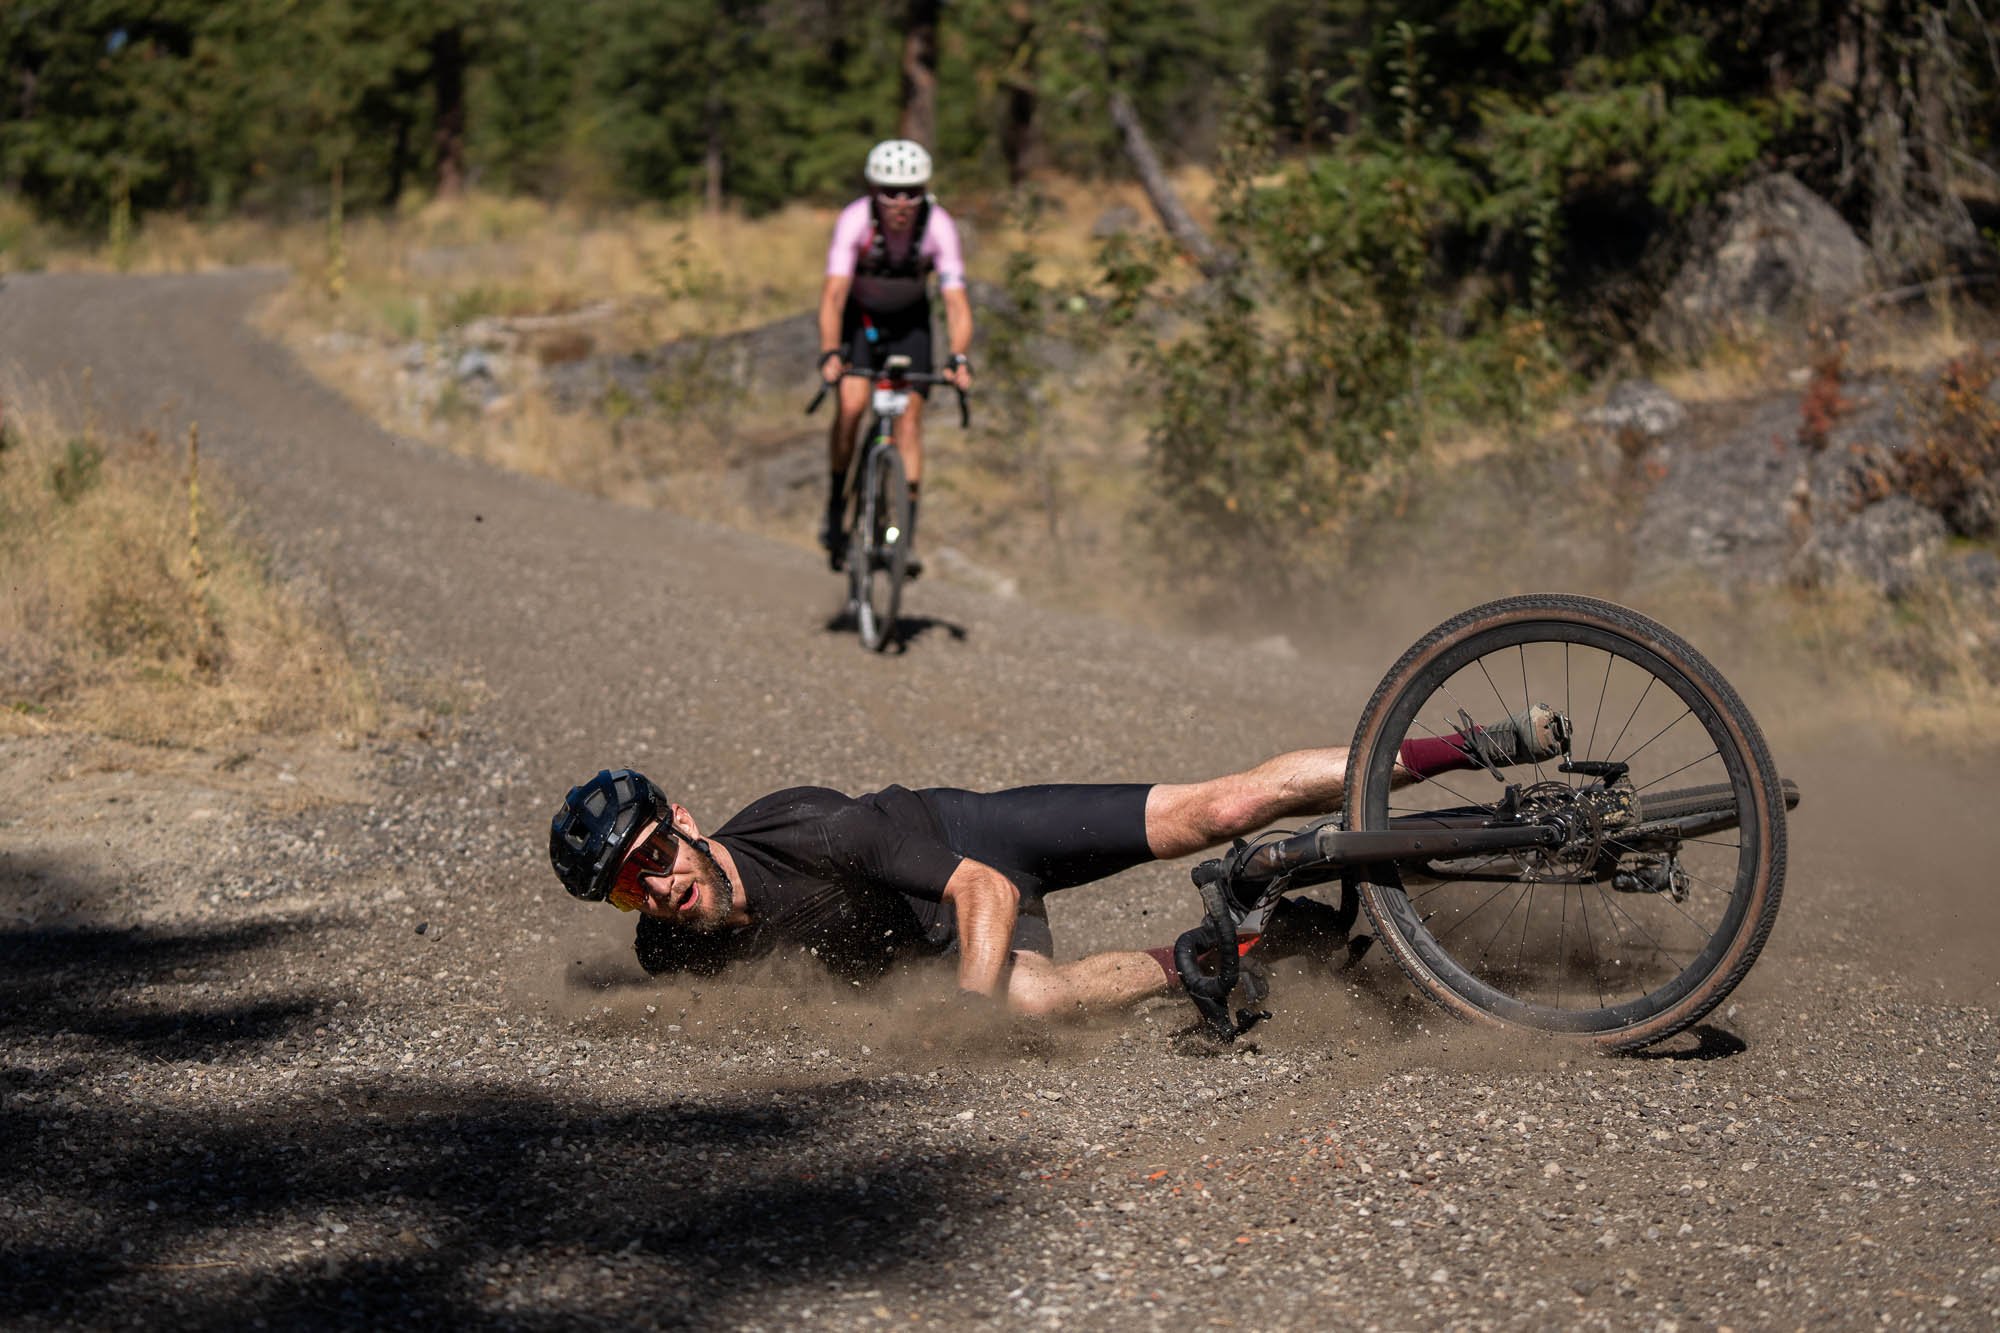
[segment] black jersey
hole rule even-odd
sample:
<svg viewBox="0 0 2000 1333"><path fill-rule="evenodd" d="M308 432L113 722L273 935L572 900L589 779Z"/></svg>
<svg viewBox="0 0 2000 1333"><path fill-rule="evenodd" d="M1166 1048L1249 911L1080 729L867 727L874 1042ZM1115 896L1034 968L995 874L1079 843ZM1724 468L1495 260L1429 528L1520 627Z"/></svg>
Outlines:
<svg viewBox="0 0 2000 1333"><path fill-rule="evenodd" d="M810 953L842 975L874 975L907 952L940 953L952 945L954 914L941 899L961 857L948 846L938 821L917 793L896 785L858 798L819 787L790 788L756 800L712 835L733 854L751 923L710 932L695 932L660 923L640 923L640 959L651 971L686 970L707 974L728 963L762 956L782 947Z"/></svg>
<svg viewBox="0 0 2000 1333"><path fill-rule="evenodd" d="M990 793L894 786L856 798L818 787L792 788L761 798L730 819L713 836L734 856L751 923L701 933L648 917L638 923L638 953L648 971L714 972L731 962L759 957L781 948L810 952L839 974L861 977L878 975L899 956L944 954L956 945L956 915L942 894L961 861L970 857L1006 875L1022 893L1013 947L1050 955L1054 950L1041 897L1047 892L1087 883L1151 859L1144 819L1147 784L1047 785Z"/></svg>

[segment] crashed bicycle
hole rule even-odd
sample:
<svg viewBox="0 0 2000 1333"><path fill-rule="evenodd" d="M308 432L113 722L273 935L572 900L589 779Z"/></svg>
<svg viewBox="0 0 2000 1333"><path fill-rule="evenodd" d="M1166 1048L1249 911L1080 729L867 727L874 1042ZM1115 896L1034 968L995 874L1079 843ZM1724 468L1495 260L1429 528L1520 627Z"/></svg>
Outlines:
<svg viewBox="0 0 2000 1333"><path fill-rule="evenodd" d="M1376 939L1425 996L1468 1021L1554 1033L1608 1049L1632 1049L1665 1039L1699 1022L1742 981L1767 941L1779 908L1786 863L1786 814L1799 800L1797 785L1779 778L1763 736L1733 687L1687 641L1640 613L1590 597L1544 594L1508 598L1462 612L1424 636L1389 670L1360 718L1349 754L1343 810L1303 828L1243 842L1192 871L1204 920L1176 941L1175 964L1209 1040L1227 1044L1269 1016L1269 977L1254 948L1264 920L1287 892L1338 882L1340 930L1366 918L1374 933L1351 942L1352 957ZM1504 711L1545 706L1557 709L1561 754L1524 772L1482 759L1472 716L1498 702ZM1463 744L1472 767L1419 777L1398 762L1405 741L1444 738Z"/></svg>

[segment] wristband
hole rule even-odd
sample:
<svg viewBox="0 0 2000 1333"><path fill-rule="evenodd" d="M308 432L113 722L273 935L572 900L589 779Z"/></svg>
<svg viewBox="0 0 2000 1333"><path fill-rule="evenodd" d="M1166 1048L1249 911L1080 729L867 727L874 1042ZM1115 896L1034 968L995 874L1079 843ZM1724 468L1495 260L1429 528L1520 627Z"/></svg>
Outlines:
<svg viewBox="0 0 2000 1333"><path fill-rule="evenodd" d="M971 367L971 362L965 354L952 354L947 361L947 366L955 368L962 367L969 371Z"/></svg>
<svg viewBox="0 0 2000 1333"><path fill-rule="evenodd" d="M831 359L844 357L844 349L838 348L825 349L819 359L817 365L822 368Z"/></svg>

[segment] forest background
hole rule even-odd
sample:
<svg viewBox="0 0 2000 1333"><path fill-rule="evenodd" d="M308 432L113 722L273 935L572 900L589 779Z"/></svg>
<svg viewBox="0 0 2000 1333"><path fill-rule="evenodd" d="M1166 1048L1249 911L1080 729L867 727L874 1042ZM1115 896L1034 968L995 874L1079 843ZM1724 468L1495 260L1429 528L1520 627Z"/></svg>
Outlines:
<svg viewBox="0 0 2000 1333"><path fill-rule="evenodd" d="M895 132L932 144L949 197L1009 211L1020 249L987 268L1006 292L987 321L990 408L1010 438L1035 435L1030 339L1139 333L1121 348L1147 413L1148 516L1178 554L1233 573L1323 578L1345 557L1342 536L1384 472L1455 425L1522 430L1609 366L1630 364L1667 281L1733 186L1783 170L1834 206L1868 247L1880 285L1974 290L1994 273L2000 200L2000 47L1980 0L1756 0L1742 5L1535 0L1251 0L1225 7L1182 0L998 0L862 5L833 0L592 0L556 7L515 0L10 0L0 18L0 264L32 268L37 248L83 240L118 258L158 218L306 223L406 216L420 203L465 195L554 201L584 220L635 207L745 220L850 198L868 145ZM1034 262L1038 182L1140 178L1164 226L1104 234L1088 282L1053 285ZM1174 168L1201 169L1200 222L1174 193Z"/></svg>

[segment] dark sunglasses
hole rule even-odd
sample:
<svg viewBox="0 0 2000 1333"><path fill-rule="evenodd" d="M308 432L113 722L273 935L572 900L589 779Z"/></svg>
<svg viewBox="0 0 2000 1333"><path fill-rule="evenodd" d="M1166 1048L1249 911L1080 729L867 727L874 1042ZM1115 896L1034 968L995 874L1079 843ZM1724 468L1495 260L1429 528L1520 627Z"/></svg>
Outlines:
<svg viewBox="0 0 2000 1333"><path fill-rule="evenodd" d="M914 189L878 189L877 196L885 202L900 203L916 202L923 197L924 191L920 188Z"/></svg>

